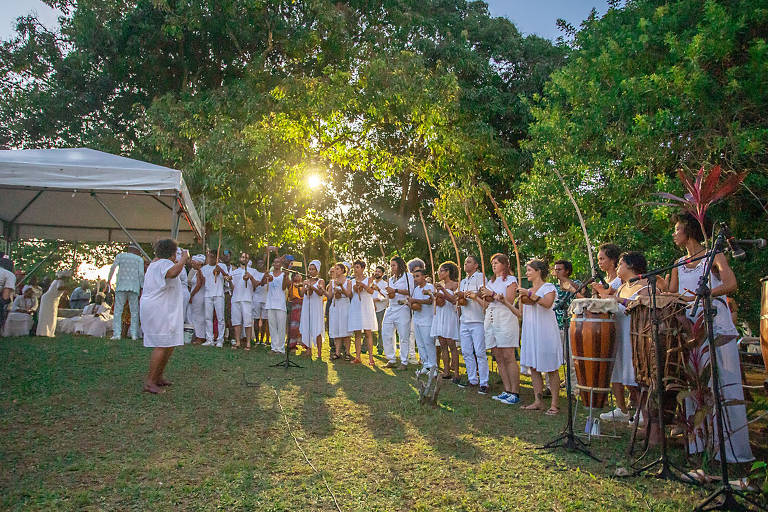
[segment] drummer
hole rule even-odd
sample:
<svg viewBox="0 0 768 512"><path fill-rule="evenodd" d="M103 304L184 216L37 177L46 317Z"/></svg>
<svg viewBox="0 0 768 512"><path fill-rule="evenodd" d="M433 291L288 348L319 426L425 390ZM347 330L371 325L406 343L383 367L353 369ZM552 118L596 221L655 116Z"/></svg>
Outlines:
<svg viewBox="0 0 768 512"><path fill-rule="evenodd" d="M749 443L746 409L744 402L740 361L737 344L738 332L733 322L727 302L727 294L735 292L737 288L737 280L724 254L717 254L714 259L710 281L711 294L716 312L714 319L714 335L718 341L717 354L722 402L728 419L724 423L727 462L746 462L754 460ZM706 217L702 227L693 215L685 211L673 217L674 225L673 242L687 254L677 262L705 255L706 249L702 243L704 239L703 230L712 235L712 222ZM669 289L680 294L681 298L693 304L695 297L692 291L697 289L698 282L704 271L706 258L672 269ZM701 433L706 427L702 425L694 425L694 434L689 445L689 451L695 453L703 451L707 444ZM692 350L691 364L705 365L709 358L706 343ZM700 405L690 396L686 401L686 416L691 423ZM695 318L690 307L686 315L693 321L702 315L703 308L699 307Z"/></svg>
<svg viewBox="0 0 768 512"><path fill-rule="evenodd" d="M605 281L608 285L607 289L600 283L592 283L592 289L595 297L606 298L615 294L616 290L621 286L622 282L617 273L617 267L621 251L619 247L612 243L606 243L599 247L597 260L599 268L606 273Z"/></svg>
<svg viewBox="0 0 768 512"><path fill-rule="evenodd" d="M629 387L633 402L638 403L638 389L635 377L630 329L630 317L626 312L626 307L630 301L636 299L638 295L648 295L648 280L642 279L630 284L630 280L647 271L647 260L641 252L624 252L620 257L617 268L617 276L623 283L617 290L615 296L619 304L619 312L615 315L616 327L615 360L611 378L611 385L616 404L615 409L600 415L601 420L606 421L629 422L632 417L629 413L625 396L625 386Z"/></svg>

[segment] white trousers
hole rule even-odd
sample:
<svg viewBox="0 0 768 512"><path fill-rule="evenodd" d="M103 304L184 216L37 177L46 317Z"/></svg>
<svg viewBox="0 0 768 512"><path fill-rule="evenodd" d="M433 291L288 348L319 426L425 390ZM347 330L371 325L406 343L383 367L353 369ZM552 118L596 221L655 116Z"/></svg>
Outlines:
<svg viewBox="0 0 768 512"><path fill-rule="evenodd" d="M122 329L122 317L126 301L128 302L131 314L130 329L130 334L132 338L137 337L139 332L139 297L138 293L129 291L116 291L113 312L113 336L120 337Z"/></svg>
<svg viewBox="0 0 768 512"><path fill-rule="evenodd" d="M271 341L271 349L276 352L285 353L287 312L285 310L275 309L267 309L267 318Z"/></svg>
<svg viewBox="0 0 768 512"><path fill-rule="evenodd" d="M423 369L430 369L437 365L437 360L435 340L431 335L431 324L427 325L416 325L415 323L414 327L417 346Z"/></svg>
<svg viewBox="0 0 768 512"><path fill-rule="evenodd" d="M217 321L217 342L223 342L224 331L226 327L224 321L224 296L218 296L216 297L205 297L205 319L206 339L208 342L213 341L213 316L215 311Z"/></svg>
<svg viewBox="0 0 768 512"><path fill-rule="evenodd" d="M484 326L482 322L460 322L460 341L462 353L465 363L469 383L473 385L477 385L479 376L479 384L487 387L489 378L489 368L484 339Z"/></svg>
<svg viewBox="0 0 768 512"><path fill-rule="evenodd" d="M195 337L202 339L206 339L205 296L199 290L192 298L188 305L186 307L187 321L193 325L194 329Z"/></svg>
<svg viewBox="0 0 768 512"><path fill-rule="evenodd" d="M395 334L396 330L399 338L401 364L407 365L410 346L411 317L408 308L404 307L400 307L393 310L388 308L385 313L382 325L382 338L384 350L384 354L390 363L395 363L397 359L396 355Z"/></svg>

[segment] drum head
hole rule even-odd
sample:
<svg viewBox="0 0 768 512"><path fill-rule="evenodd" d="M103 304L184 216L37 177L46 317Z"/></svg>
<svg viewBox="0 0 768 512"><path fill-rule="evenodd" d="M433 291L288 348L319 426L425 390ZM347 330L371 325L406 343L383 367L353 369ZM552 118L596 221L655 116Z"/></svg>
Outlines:
<svg viewBox="0 0 768 512"><path fill-rule="evenodd" d="M579 315L586 311L593 313L615 313L619 310L617 302L615 298L608 298L604 299L600 298L580 298L572 301L569 309L569 313Z"/></svg>

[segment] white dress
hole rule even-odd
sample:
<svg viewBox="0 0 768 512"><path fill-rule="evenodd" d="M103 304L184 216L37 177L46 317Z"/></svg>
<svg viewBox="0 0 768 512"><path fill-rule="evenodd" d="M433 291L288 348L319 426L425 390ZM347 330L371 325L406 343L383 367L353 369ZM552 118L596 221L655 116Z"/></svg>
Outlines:
<svg viewBox="0 0 768 512"><path fill-rule="evenodd" d="M555 313L552 307L546 308L537 304L524 304L521 338L520 366L541 372L549 372L558 370L563 363L563 347ZM544 283L535 294L541 298L551 292L556 294L556 287L550 283Z"/></svg>
<svg viewBox="0 0 768 512"><path fill-rule="evenodd" d="M350 302L348 317L348 329L350 332L367 330L376 331L378 326L373 298L373 294L369 293L365 290L359 292L353 292ZM372 278L369 277L363 280L366 286L371 286ZM354 288L355 281L350 279Z"/></svg>
<svg viewBox="0 0 768 512"><path fill-rule="evenodd" d="M187 302L185 307L186 311L186 321L192 324L194 328L195 337L202 339L206 338L205 333L205 286L201 286L200 288L191 299L191 302ZM196 287L199 273L197 269L191 269L188 274L189 294Z"/></svg>
<svg viewBox="0 0 768 512"><path fill-rule="evenodd" d="M637 386L634 368L630 327L631 321L631 315L626 313L626 307L619 303L618 306L619 311L615 315L616 332L615 363L612 371L611 382L620 383L626 386ZM636 299L639 293L646 288L642 288L627 299L630 300Z"/></svg>
<svg viewBox="0 0 768 512"><path fill-rule="evenodd" d="M322 335L324 328L324 308L323 297L317 293L304 294L300 322L300 331L302 342L306 347L312 347L316 345L316 340L318 335Z"/></svg>
<svg viewBox="0 0 768 512"><path fill-rule="evenodd" d="M146 271L143 291L140 303L140 320L144 336L143 341L145 347L172 347L184 345L183 333L184 317L182 283L178 277L168 278L164 277L168 271L175 263L168 259L160 259L151 263Z"/></svg>
<svg viewBox="0 0 768 512"><path fill-rule="evenodd" d="M332 292L331 299L331 305L329 311L329 338L344 338L350 336L348 318L350 302L349 298L342 294L341 298L336 298L335 295L336 290L346 287L346 278L340 287L335 281L331 281L331 288Z"/></svg>
<svg viewBox="0 0 768 512"><path fill-rule="evenodd" d="M32 315L25 312L27 310L37 310L38 302L35 297L27 298L22 295L20 295L15 298L5 322L3 329L3 336L29 336L33 323Z"/></svg>
<svg viewBox="0 0 768 512"><path fill-rule="evenodd" d="M56 278L50 285L48 290L41 296L38 319L38 325L36 331L37 336L55 337L58 307L60 298L67 290L59 287L64 282Z"/></svg>
<svg viewBox="0 0 768 512"><path fill-rule="evenodd" d="M722 402L738 402L732 405L724 406L726 420L724 425L726 453L728 463L754 461L749 442L746 408L744 402L740 362L736 336L738 332L732 320L730 309L725 301L725 297L713 297L713 304L717 312L714 321L714 336L735 336L731 341L717 348L717 355ZM700 260L696 268L688 268L684 265L678 268L678 293L685 294L685 289L696 290L705 265L705 260ZM709 351L702 352L708 345L706 341L691 356L691 360L701 359L701 364L706 364L709 360ZM689 452L696 453L704 450L705 442L701 436L694 436L689 445ZM686 414L690 419L695 413L698 407L692 398L686 398ZM722 281L711 273L710 290L722 285ZM693 321L691 311L693 301L686 315ZM699 305L697 315L703 314L703 304ZM710 378L709 385L713 383Z"/></svg>
<svg viewBox="0 0 768 512"><path fill-rule="evenodd" d="M432 327L430 335L433 337L440 337L448 339L459 340L459 319L457 311L457 307L446 300L444 306L435 306L435 315L432 323ZM451 296L455 294L453 291L446 289L447 294Z"/></svg>
<svg viewBox="0 0 768 512"><path fill-rule="evenodd" d="M82 334L97 337L106 337L107 330L112 328L112 322L113 318L108 307L98 304L92 303L85 307L81 316L76 318L74 323L73 330L75 334Z"/></svg>
<svg viewBox="0 0 768 512"><path fill-rule="evenodd" d="M485 313L484 330L486 348L515 348L519 347L520 330L519 321L516 315L505 305L497 301L492 301L488 306ZM506 295L507 289L510 286L517 283L516 277L510 275L503 279L496 278L487 282L486 287L497 294Z"/></svg>

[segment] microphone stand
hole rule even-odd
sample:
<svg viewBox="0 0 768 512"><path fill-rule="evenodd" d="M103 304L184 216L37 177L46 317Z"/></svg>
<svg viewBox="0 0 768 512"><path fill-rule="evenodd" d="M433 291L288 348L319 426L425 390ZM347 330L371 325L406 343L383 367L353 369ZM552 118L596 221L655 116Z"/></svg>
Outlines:
<svg viewBox="0 0 768 512"><path fill-rule="evenodd" d="M559 436L540 447L537 449L547 449L561 447L569 451L579 451L598 462L602 462L586 448L588 445L575 435L573 425L574 421L573 414L573 395L571 379L571 361L570 338L569 325L570 327L570 318L566 310L566 330L565 350L566 378L566 388L568 407L568 413L566 426ZM580 293L585 290L587 286L596 280L596 276L594 275L586 280L573 295L574 298Z"/></svg>
<svg viewBox="0 0 768 512"><path fill-rule="evenodd" d="M697 300L694 306L694 315L700 298L703 304L703 311L707 328L707 338L710 356L710 366L713 391L717 416L715 420L721 469L721 482L718 488L696 506L696 511L715 510L747 510L746 506L738 501L737 497L759 510L767 510L765 506L758 503L741 491L733 488L729 482L727 456L723 424L724 420L723 407L719 377L718 358L713 325L716 311L712 303L712 298L709 280L715 255L725 252L724 244L727 227L723 223L712 249L707 255L704 271L699 281L696 292ZM723 497L721 501L716 501L719 497Z"/></svg>
<svg viewBox="0 0 768 512"><path fill-rule="evenodd" d="M290 359L290 349L288 341L288 336L286 336L284 341L285 353L285 360L268 366L273 367L282 367L287 369L290 368L303 368L302 366L296 363ZM288 276L284 273L284 279ZM291 271L288 269L289 273ZM295 271L293 272L300 273Z"/></svg>

